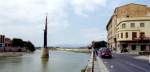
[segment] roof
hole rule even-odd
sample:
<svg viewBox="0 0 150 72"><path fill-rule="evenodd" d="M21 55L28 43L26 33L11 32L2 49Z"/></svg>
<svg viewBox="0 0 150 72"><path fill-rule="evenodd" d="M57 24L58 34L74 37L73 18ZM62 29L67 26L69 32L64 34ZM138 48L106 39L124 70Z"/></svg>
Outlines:
<svg viewBox="0 0 150 72"><path fill-rule="evenodd" d="M114 13L111 17L106 26L106 30L108 30L108 27L111 22L113 18L113 16L116 16L114 15L118 8L120 8L124 6L133 5L137 5L144 6L148 6L146 5L138 4L132 3L128 3L130 4L126 4L115 8Z"/></svg>
<svg viewBox="0 0 150 72"><path fill-rule="evenodd" d="M148 6L146 5L140 4L130 3L128 4L122 5L117 8L119 8L124 6L133 5L144 6Z"/></svg>

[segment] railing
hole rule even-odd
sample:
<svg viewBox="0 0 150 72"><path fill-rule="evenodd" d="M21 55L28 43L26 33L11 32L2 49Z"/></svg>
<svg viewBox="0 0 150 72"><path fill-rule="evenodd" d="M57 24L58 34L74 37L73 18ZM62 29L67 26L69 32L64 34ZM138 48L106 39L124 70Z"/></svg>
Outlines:
<svg viewBox="0 0 150 72"><path fill-rule="evenodd" d="M92 47L91 52L91 54L89 62L87 66L86 67L85 72L94 72L94 51Z"/></svg>

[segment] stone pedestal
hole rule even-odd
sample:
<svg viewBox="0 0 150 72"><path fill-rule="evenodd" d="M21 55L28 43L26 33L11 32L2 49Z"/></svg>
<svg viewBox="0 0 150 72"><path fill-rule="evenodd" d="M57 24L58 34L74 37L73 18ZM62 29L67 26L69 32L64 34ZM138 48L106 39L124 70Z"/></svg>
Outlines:
<svg viewBox="0 0 150 72"><path fill-rule="evenodd" d="M49 58L49 49L47 48L42 48L41 51L42 52L41 55L42 53L41 58Z"/></svg>

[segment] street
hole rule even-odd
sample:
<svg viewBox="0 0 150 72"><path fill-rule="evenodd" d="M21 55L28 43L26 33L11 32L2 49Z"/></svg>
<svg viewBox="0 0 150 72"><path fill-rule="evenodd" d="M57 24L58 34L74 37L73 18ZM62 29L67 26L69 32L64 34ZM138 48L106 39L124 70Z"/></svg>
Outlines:
<svg viewBox="0 0 150 72"><path fill-rule="evenodd" d="M103 62L109 72L150 72L150 65L148 65L148 60L146 60L134 59L134 55L124 54L113 54L113 58L111 59L102 59Z"/></svg>

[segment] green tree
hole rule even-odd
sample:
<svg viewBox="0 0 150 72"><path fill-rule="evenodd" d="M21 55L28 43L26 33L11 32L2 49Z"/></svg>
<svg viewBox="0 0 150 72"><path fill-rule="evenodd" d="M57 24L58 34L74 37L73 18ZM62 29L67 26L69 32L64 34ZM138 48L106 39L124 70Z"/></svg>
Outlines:
<svg viewBox="0 0 150 72"><path fill-rule="evenodd" d="M35 51L35 46L29 41L24 41L24 47L25 47L32 52Z"/></svg>
<svg viewBox="0 0 150 72"><path fill-rule="evenodd" d="M93 49L94 48L98 48L98 49L102 47L107 47L107 42L105 41L93 41L92 44Z"/></svg>
<svg viewBox="0 0 150 72"><path fill-rule="evenodd" d="M14 38L12 41L13 48L14 47L24 47L30 51L32 52L35 51L35 48L33 44L29 41L23 41L23 40L18 38Z"/></svg>
<svg viewBox="0 0 150 72"><path fill-rule="evenodd" d="M23 40L18 38L13 38L12 43L13 47L23 47Z"/></svg>

